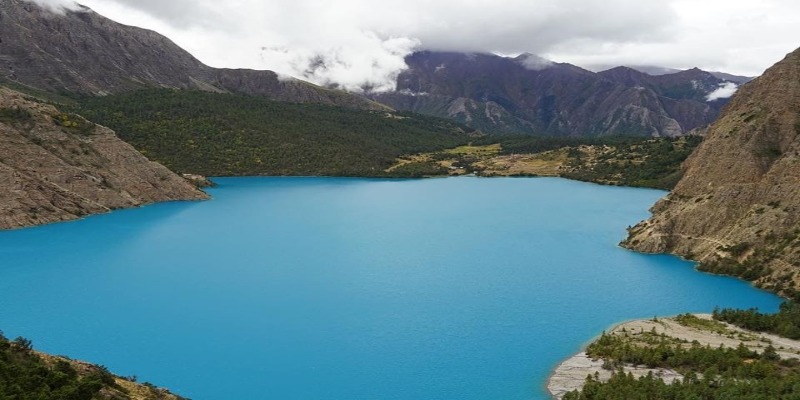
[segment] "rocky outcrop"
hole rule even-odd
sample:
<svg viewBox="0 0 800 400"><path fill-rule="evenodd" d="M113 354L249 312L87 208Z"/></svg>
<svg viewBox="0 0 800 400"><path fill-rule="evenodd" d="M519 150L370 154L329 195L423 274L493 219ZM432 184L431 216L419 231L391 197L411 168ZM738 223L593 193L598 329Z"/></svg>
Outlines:
<svg viewBox="0 0 800 400"><path fill-rule="evenodd" d="M96 95L103 95L144 88L161 87L237 93L264 97L279 101L327 104L353 108L382 110L388 108L358 95L323 88L292 78L282 78L272 71L260 71L241 69L215 69L205 65L164 36L152 31L117 23L98 14L87 8L56 13L25 0L3 0L0 4L0 78L37 89L55 93L67 92Z"/></svg>
<svg viewBox="0 0 800 400"><path fill-rule="evenodd" d="M652 208L653 217L630 229L630 236L622 245L635 250L654 253L671 253L701 261L701 269L734 275L753 280L759 285L792 296L800 285L800 48L769 69L760 77L742 87L707 133L705 141L683 165L684 176L671 193Z"/></svg>
<svg viewBox="0 0 800 400"><path fill-rule="evenodd" d="M76 115L62 113L54 107L34 101L15 91L0 86L0 229L14 228L78 218L85 215L161 201L206 199L206 195L191 184L159 164L151 161L121 140L109 129L92 123Z"/></svg>
<svg viewBox="0 0 800 400"><path fill-rule="evenodd" d="M723 81L710 73L695 69L659 76L653 76L625 67L596 73L565 63L554 63L526 53L514 59L490 54L469 54L425 51L409 55L406 59L409 69L398 75L396 92L374 94L373 99L398 109L454 119L485 132L504 133L525 133L572 136L603 135L677 136L698 127L710 124L716 117L725 100L706 102L706 96L718 88Z"/></svg>

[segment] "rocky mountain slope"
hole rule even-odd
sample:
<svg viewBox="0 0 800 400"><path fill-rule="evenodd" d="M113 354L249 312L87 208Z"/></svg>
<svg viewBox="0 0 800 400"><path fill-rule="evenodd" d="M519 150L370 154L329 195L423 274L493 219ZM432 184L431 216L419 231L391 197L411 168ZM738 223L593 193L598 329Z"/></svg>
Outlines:
<svg viewBox="0 0 800 400"><path fill-rule="evenodd" d="M405 59L410 68L399 75L395 92L373 95L374 99L398 109L451 118L488 132L509 133L522 132L566 136L623 134L653 136L676 136L712 122L725 101L709 102L704 98L724 81L707 72L695 69L659 76L651 76L623 66L599 74L568 64L554 63L530 54L509 58L488 54L468 54L424 51L412 54Z"/></svg>
<svg viewBox="0 0 800 400"><path fill-rule="evenodd" d="M3 0L0 4L0 78L50 92L58 93L63 92L102 95L144 88L162 87L239 93L264 97L279 101L328 104L363 109L385 109L385 107L360 96L339 91L322 88L306 82L290 78L282 79L274 72L237 69L217 69L208 67L165 37L155 32L114 22L86 8L61 14L44 9L31 2L23 0Z"/></svg>
<svg viewBox="0 0 800 400"><path fill-rule="evenodd" d="M761 286L792 296L800 287L800 159L800 48L769 69L760 77L742 87L709 130L705 140L684 165L685 174L672 193L653 206L653 217L630 229L630 237L622 244L632 249L647 252L669 252L701 261L701 269L740 276L754 281Z"/></svg>
<svg viewBox="0 0 800 400"><path fill-rule="evenodd" d="M7 88L0 87L0 230L78 218L85 215L161 201L203 199L207 196L183 179L161 165L151 161L118 138L110 129L93 124L78 116L60 112L55 107L37 102Z"/></svg>

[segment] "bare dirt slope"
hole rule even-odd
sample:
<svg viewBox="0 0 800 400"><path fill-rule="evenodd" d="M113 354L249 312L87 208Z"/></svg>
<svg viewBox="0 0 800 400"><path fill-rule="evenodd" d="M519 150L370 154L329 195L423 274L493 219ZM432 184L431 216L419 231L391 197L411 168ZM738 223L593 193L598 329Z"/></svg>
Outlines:
<svg viewBox="0 0 800 400"><path fill-rule="evenodd" d="M635 250L656 253L673 253L703 262L700 267L709 271L734 275L755 281L758 285L791 296L800 286L800 161L800 48L766 71L764 75L743 86L710 129L704 142L684 164L685 174L672 193L652 207L653 217L630 229L630 236L622 245Z"/></svg>
<svg viewBox="0 0 800 400"><path fill-rule="evenodd" d="M40 103L17 92L0 87L0 229L14 228L78 218L86 215L162 201L206 199L207 195L162 165L151 161L119 138L109 129L92 123L76 115L64 114L53 106Z"/></svg>

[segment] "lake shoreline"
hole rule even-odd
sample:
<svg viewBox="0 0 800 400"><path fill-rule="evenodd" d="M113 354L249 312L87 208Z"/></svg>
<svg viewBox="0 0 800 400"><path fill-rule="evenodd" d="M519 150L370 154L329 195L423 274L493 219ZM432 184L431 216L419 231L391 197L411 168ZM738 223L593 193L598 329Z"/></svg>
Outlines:
<svg viewBox="0 0 800 400"><path fill-rule="evenodd" d="M125 374L135 373L192 397L218 398L249 397L263 389L255 377L268 376L274 391L290 398L349 398L358 389L352 382L392 397L423 398L432 393L451 393L451 398L548 399L543 385L555 364L612 322L627 318L727 307L777 308L778 299L737 280L696 273L691 264L674 257L641 255L615 246L626 224L646 218L646 208L664 193L658 190L603 186L558 177L534 179L402 179L335 177L212 177L220 186L208 190L214 201L161 204L18 232L5 232L1 251L8 255L9 268L4 268L4 328L13 335L29 336L46 351L99 362ZM292 383L311 375L331 381L317 388ZM211 357L236 368L199 367ZM226 347L211 346L223 335L234 335ZM44 281L50 290L43 294L29 291ZM70 284L85 287L88 281L96 291L75 290ZM145 343L155 326L168 326ZM212 383L222 379L238 382L224 387ZM147 316L143 325L127 315ZM54 336L51 326L66 327ZM303 370L281 368L289 363ZM220 326L232 327L224 332L214 330ZM123 316L108 310L126 310ZM199 323L203 329L186 329Z"/></svg>
<svg viewBox="0 0 800 400"><path fill-rule="evenodd" d="M713 347L722 346L734 348L741 343L753 350L759 352L769 345L775 346L780 357L800 359L800 341L785 338L770 334L747 330L727 323L715 321L724 327L724 332L694 326L684 325L677 321L675 316L670 317L632 320L616 324L603 332L612 335L630 334L635 335L637 331L643 332L655 329L657 333L691 342L696 340L703 345L709 345ZM600 359L594 360L586 354L586 348L601 336L597 335L576 353L559 363L552 371L545 384L551 398L560 400L568 392L581 389L587 376L597 374L602 381L608 380L613 372L603 368L604 361ZM626 365L623 371L632 373L636 378L652 373L670 383L683 377L677 372L669 369L655 369L638 366ZM702 320L712 320L711 314L697 313L692 315Z"/></svg>

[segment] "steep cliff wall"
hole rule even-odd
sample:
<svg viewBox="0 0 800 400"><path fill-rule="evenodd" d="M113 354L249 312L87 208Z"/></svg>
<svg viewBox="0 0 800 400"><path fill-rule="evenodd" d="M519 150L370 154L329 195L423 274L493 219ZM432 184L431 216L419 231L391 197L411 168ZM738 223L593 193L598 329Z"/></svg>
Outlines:
<svg viewBox="0 0 800 400"><path fill-rule="evenodd" d="M734 275L755 281L758 285L792 296L800 287L800 172L800 48L741 89L709 130L705 140L697 150L684 164L685 174L673 192L653 206L653 217L630 229L630 236L622 245L638 251L673 253L701 261L700 269Z"/></svg>
<svg viewBox="0 0 800 400"><path fill-rule="evenodd" d="M207 196L183 179L161 165L151 161L121 140L109 129L89 122L79 116L62 113L54 107L34 101L17 92L0 87L0 230L78 218L85 215L161 201L203 199Z"/></svg>

